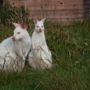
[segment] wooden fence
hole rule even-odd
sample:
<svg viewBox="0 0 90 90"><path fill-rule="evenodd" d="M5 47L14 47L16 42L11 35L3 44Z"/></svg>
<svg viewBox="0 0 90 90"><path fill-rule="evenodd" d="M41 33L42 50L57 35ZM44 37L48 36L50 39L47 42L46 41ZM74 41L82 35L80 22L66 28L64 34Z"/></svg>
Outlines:
<svg viewBox="0 0 90 90"><path fill-rule="evenodd" d="M28 9L30 16L30 18L36 17L43 18L45 17L46 18L49 20L56 21L61 23L66 24L70 23L74 21L82 21L83 19L90 18L90 0L9 0L9 2L10 2L12 6L16 7L20 7L20 6L24 5L26 9Z"/></svg>

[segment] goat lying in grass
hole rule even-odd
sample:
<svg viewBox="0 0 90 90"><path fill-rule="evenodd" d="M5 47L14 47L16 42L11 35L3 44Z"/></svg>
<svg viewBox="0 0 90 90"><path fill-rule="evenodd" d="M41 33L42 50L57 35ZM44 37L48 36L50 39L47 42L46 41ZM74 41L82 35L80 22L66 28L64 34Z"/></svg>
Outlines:
<svg viewBox="0 0 90 90"><path fill-rule="evenodd" d="M50 50L49 50L45 39L44 30L44 23L45 19L40 20L40 22L38 19L34 20L35 25L35 29L32 35L31 43L32 42L31 48L31 52L29 54L29 59L28 57L29 65L34 69L41 69L50 68L52 65L52 56Z"/></svg>
<svg viewBox="0 0 90 90"><path fill-rule="evenodd" d="M13 23L15 27L14 34L13 36L6 39L2 42L1 41L0 48L0 70L5 71L22 71L23 67L24 69L25 61L26 57L30 49L31 45L31 40L29 35L26 29L26 26L23 24L19 24Z"/></svg>

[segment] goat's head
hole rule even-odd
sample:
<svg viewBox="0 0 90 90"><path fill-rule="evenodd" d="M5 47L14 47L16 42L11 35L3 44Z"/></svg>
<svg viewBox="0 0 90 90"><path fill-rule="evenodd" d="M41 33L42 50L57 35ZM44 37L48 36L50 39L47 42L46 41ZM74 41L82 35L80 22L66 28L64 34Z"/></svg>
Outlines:
<svg viewBox="0 0 90 90"><path fill-rule="evenodd" d="M35 31L39 33L43 31L44 31L45 27L44 29L44 25L45 19L40 20L36 19L34 19L35 27Z"/></svg>
<svg viewBox="0 0 90 90"><path fill-rule="evenodd" d="M13 23L13 24L15 27L14 33L12 37L12 40L15 41L23 39L25 36L26 31L27 27L25 24L21 24Z"/></svg>

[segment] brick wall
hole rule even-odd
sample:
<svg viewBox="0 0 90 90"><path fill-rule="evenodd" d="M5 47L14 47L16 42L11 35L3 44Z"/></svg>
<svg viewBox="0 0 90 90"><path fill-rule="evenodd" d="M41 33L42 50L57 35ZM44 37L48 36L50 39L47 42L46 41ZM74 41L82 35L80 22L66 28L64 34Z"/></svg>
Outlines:
<svg viewBox="0 0 90 90"><path fill-rule="evenodd" d="M30 18L36 17L40 17L41 18L45 17L49 20L55 21L66 24L67 23L71 23L73 21L77 21L77 20L81 21L87 17L89 17L90 15L90 0L9 0L12 6L15 7L19 7L23 5L26 7L26 10L27 8L30 14Z"/></svg>

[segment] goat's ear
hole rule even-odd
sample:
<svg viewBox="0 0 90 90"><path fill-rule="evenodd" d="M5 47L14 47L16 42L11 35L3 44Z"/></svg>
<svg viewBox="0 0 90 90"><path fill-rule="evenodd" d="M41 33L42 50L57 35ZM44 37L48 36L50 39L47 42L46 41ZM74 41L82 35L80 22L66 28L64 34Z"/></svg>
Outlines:
<svg viewBox="0 0 90 90"><path fill-rule="evenodd" d="M41 21L44 23L46 19L47 18L43 18Z"/></svg>
<svg viewBox="0 0 90 90"><path fill-rule="evenodd" d="M20 24L20 27L23 29L27 29L28 26L25 24Z"/></svg>
<svg viewBox="0 0 90 90"><path fill-rule="evenodd" d="M12 23L16 28L17 26L18 28L19 24L12 22Z"/></svg>
<svg viewBox="0 0 90 90"><path fill-rule="evenodd" d="M38 19L39 18L33 18L33 22L36 23L37 23Z"/></svg>

